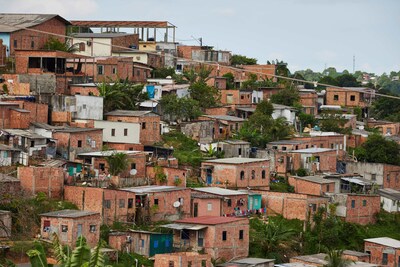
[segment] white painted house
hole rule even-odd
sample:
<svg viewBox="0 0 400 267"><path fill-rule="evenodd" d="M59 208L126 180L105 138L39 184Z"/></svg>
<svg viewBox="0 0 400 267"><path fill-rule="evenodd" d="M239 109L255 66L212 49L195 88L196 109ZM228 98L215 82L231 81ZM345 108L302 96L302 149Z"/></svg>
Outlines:
<svg viewBox="0 0 400 267"><path fill-rule="evenodd" d="M382 207L385 211L390 212L400 212L400 191L389 188L384 188L386 189L380 189L378 190L378 194L380 195Z"/></svg>
<svg viewBox="0 0 400 267"><path fill-rule="evenodd" d="M140 123L116 122L111 121L96 120L94 123L94 127L103 129L103 142L115 143L138 144L140 143Z"/></svg>
<svg viewBox="0 0 400 267"><path fill-rule="evenodd" d="M277 104L273 104L273 108L274 108L272 115L272 119L276 119L280 117L284 117L286 120L286 122L292 125L295 125L296 119L296 112L295 108L288 106Z"/></svg>

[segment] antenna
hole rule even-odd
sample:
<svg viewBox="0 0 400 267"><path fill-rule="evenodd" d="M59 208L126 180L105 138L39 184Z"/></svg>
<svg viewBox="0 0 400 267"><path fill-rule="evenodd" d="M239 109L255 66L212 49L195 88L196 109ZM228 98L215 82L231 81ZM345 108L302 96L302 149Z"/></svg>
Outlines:
<svg viewBox="0 0 400 267"><path fill-rule="evenodd" d="M201 36L200 38L196 38L193 36L190 37L197 41L200 45L201 46L203 46L203 40Z"/></svg>

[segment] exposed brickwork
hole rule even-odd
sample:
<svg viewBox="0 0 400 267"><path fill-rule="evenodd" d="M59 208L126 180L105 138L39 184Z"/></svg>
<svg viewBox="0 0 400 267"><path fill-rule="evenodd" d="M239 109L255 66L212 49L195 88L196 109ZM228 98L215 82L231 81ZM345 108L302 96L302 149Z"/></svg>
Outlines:
<svg viewBox="0 0 400 267"><path fill-rule="evenodd" d="M370 253L370 263L380 265L378 266L396 267L400 261L400 248L393 248L389 246L384 245L373 242L365 241L364 244L364 251L368 253ZM386 253L387 257L387 262L388 263L384 264L383 259L383 254Z"/></svg>
<svg viewBox="0 0 400 267"><path fill-rule="evenodd" d="M28 30L17 30L19 31L12 32L10 36L10 54L13 55L16 49L20 49L37 50L42 49L44 45L51 36L50 34L35 32ZM30 28L37 30L60 35L65 35L66 31L66 23L56 18L51 19L46 21L42 23ZM64 37L52 36L53 38L60 39L58 40L64 43L65 39ZM17 43L17 46L14 45L14 39ZM33 48L32 45L32 40L33 42Z"/></svg>
<svg viewBox="0 0 400 267"><path fill-rule="evenodd" d="M363 92L349 90L347 89L340 89L331 87L327 87L326 90L326 105L336 105L348 107L362 107L362 108L366 107L370 105L369 100L371 96L370 95Z"/></svg>
<svg viewBox="0 0 400 267"><path fill-rule="evenodd" d="M5 83L6 87L7 85L8 95L17 95L21 96L23 95L28 96L30 93L30 84L28 83L23 83L19 82L19 80L18 75L12 74L2 74L2 76L5 81L6 82L0 84L0 90L3 90L3 86Z"/></svg>
<svg viewBox="0 0 400 267"><path fill-rule="evenodd" d="M290 176L288 179L289 184L294 187L295 191L295 193L305 194L309 195L322 196L326 193L334 193L335 186L335 182L333 180L331 183L327 184L326 183L322 184L317 182L313 182L301 179L302 178Z"/></svg>
<svg viewBox="0 0 400 267"><path fill-rule="evenodd" d="M70 91L71 95L82 95L87 96L89 95L98 96L100 95L99 91L97 87L89 86L75 85L71 85L70 87Z"/></svg>
<svg viewBox="0 0 400 267"><path fill-rule="evenodd" d="M251 105L252 103L252 91L236 90L219 90L221 96L221 100L220 100L222 105Z"/></svg>
<svg viewBox="0 0 400 267"><path fill-rule="evenodd" d="M30 124L30 112L28 111L24 111L11 109L10 112L10 128L13 129L28 129Z"/></svg>
<svg viewBox="0 0 400 267"><path fill-rule="evenodd" d="M285 218L290 219L309 220L319 207L327 207L329 199L330 198L311 196L303 194L287 193L260 191L259 191L262 195L263 202L263 206L266 205L268 211L277 214L281 214Z"/></svg>
<svg viewBox="0 0 400 267"><path fill-rule="evenodd" d="M52 240L52 233L56 233L60 240L61 244L69 246L73 248L76 246L76 242L78 238L78 227L80 227L81 232L80 234L85 237L89 246L92 247L96 246L99 240L100 236L100 214L98 213L96 214L74 218L55 217L43 216L41 218L41 236L45 239ZM45 229L45 224L51 225Z"/></svg>
<svg viewBox="0 0 400 267"><path fill-rule="evenodd" d="M314 116L318 114L318 96L316 92L300 92L300 103L303 107L305 113L308 114L314 115Z"/></svg>
<svg viewBox="0 0 400 267"><path fill-rule="evenodd" d="M126 35L114 37L112 39L112 52L126 51L125 50L123 47L129 48L131 46L139 47L139 34L128 34L130 35Z"/></svg>
<svg viewBox="0 0 400 267"><path fill-rule="evenodd" d="M235 214L236 210L248 210L248 198L247 194L239 195L221 196L204 193L194 190L192 192L192 215L194 218L194 214L195 206L197 203L197 217L206 216L221 216ZM209 196L210 198L205 197Z"/></svg>
<svg viewBox="0 0 400 267"><path fill-rule="evenodd" d="M30 102L24 102L23 104L23 108L30 111L30 121L33 122L48 123L48 106L47 104L43 104Z"/></svg>
<svg viewBox="0 0 400 267"><path fill-rule="evenodd" d="M140 151L144 151L144 145L142 144L133 144L117 143L113 143L105 142L104 145L105 145L111 149L120 150L129 150Z"/></svg>
<svg viewBox="0 0 400 267"><path fill-rule="evenodd" d="M225 187L226 182L228 188L245 188L249 187L254 188L261 188L265 189L269 188L269 160L264 160L266 161L261 161L248 163L238 164L227 164L208 162L202 162L202 171L201 176L204 181L207 181L207 174L206 167L210 166L213 168L212 173L212 185L214 186ZM265 171L265 178L262 178L263 171Z"/></svg>
<svg viewBox="0 0 400 267"><path fill-rule="evenodd" d="M227 115L228 113L231 109L230 107L217 107L213 108L209 108L205 109L205 112L203 112L207 115Z"/></svg>
<svg viewBox="0 0 400 267"><path fill-rule="evenodd" d="M166 176L167 181L164 183L162 183L156 179L155 167L153 166L146 166L146 171L147 177L151 179L156 182L156 184L160 185L177 186L186 186L186 178L188 174L188 170L186 169L182 169L174 167L160 167L160 168Z"/></svg>
<svg viewBox="0 0 400 267"><path fill-rule="evenodd" d="M380 210L380 196L376 195L358 195L348 194L346 204L347 209L345 221L364 225L377 222L375 217ZM354 202L354 207L352 206Z"/></svg>
<svg viewBox="0 0 400 267"><path fill-rule="evenodd" d="M40 192L45 193L48 197L56 199L60 199L62 197L64 184L64 172L63 168L47 167L32 167L18 167L18 178L21 182L21 188L26 192L31 195L35 195Z"/></svg>
<svg viewBox="0 0 400 267"><path fill-rule="evenodd" d="M155 261L154 266L161 267L179 266L208 267L212 267L213 265L211 261L211 256L207 254L201 254L194 252L177 252L179 253L161 254L155 254Z"/></svg>

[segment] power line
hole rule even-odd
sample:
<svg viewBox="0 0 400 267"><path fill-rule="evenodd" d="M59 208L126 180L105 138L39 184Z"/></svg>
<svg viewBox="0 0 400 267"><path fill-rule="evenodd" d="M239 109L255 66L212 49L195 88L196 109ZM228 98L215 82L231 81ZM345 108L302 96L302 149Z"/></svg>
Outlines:
<svg viewBox="0 0 400 267"><path fill-rule="evenodd" d="M237 71L255 74L262 75L270 76L281 79L285 80L311 84L315 86L319 85L321 86L334 88L348 91L359 92L359 90L355 90L348 87L343 87L317 82L298 79L275 74L266 74L262 72L250 70L229 66L221 65L225 68ZM70 39L75 39L85 41L87 40L78 37L70 36L62 34L58 34L30 28L11 25L4 23L0 23L0 25L11 27L20 30L26 30L40 33L60 37ZM209 61L203 61L191 59L182 58L171 54L165 54L165 56L170 58L179 60L179 59L195 63L207 65L212 66L219 68L220 66L219 62ZM140 50L111 44L105 44L100 42L94 41L90 41L93 43L113 47L120 48L131 51L136 52L144 52ZM372 92L373 88L370 92L362 92L365 94L375 95L378 96L395 99L400 99L400 97L388 95ZM159 56L159 53L155 52L146 51L146 53ZM96 58L93 56L89 56L87 57Z"/></svg>

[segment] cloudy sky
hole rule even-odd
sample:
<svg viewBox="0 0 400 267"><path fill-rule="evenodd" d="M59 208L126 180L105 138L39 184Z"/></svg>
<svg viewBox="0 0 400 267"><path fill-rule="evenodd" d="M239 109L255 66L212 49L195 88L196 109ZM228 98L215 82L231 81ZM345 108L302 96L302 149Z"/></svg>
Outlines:
<svg viewBox="0 0 400 267"><path fill-rule="evenodd" d="M326 67L335 66L340 72L344 69L353 70L353 54L356 59L356 70L380 73L400 70L400 0L230 0L204 0L200 1L184 0L20 0L0 0L1 12L26 13L56 13L67 19L84 20L167 20L177 26L177 38L184 44L197 44L192 37L203 38L203 43L217 48L231 51L235 54L241 54L258 59L259 63L264 63L268 60L278 59L288 62L291 70L305 69L310 68L320 72Z"/></svg>

